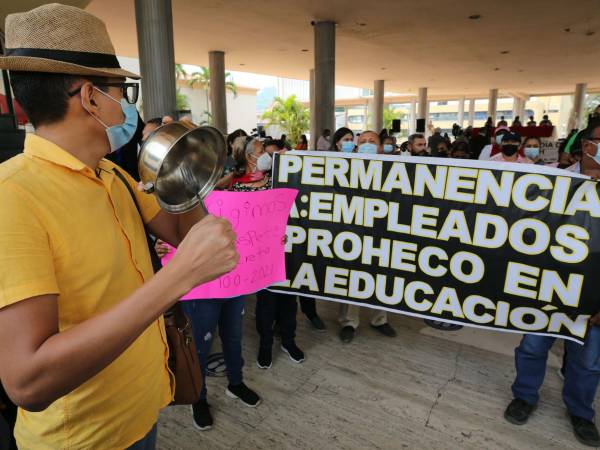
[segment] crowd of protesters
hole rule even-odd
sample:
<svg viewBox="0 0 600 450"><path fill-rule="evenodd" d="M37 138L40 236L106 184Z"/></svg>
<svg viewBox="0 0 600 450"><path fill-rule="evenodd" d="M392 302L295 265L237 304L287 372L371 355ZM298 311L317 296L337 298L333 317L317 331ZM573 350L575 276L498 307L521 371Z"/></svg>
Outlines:
<svg viewBox="0 0 600 450"><path fill-rule="evenodd" d="M486 125L476 132L471 128L464 130L454 126L455 138L453 142L438 130L427 140L424 134L409 135L408 140L398 145L396 137L385 129L378 133L368 130L356 134L347 127L340 128L331 135L331 130L324 130L318 141L317 151L331 151L335 152L445 158L490 160L495 162L546 165L589 175L597 179L600 175L600 104L590 116L588 125L582 130L573 130L565 141L560 144L558 156L555 161L547 161L544 157L542 140L536 136L523 137L519 134L520 122L518 116L509 128L503 117L494 128L490 119ZM600 439L593 419L595 415L593 405L600 377L600 327L592 326L583 346L565 340L565 354L560 374L564 381L563 397L576 438L583 444L594 446L600 445ZM535 409L539 400L539 391L543 383L549 351L555 341L553 337L525 334L515 352L516 378L512 386L513 399L505 410L504 416L511 424L524 425ZM340 303L338 320L340 324L339 337L342 342L349 343L354 339L359 323L359 307ZM372 310L370 325L382 335L389 337L396 337L396 330L389 324L386 311ZM267 340L268 350L263 350L263 334L258 355L258 367L267 368L271 365L271 337ZM284 306L296 302L295 298L278 293L281 308L289 311L290 317L296 313L295 306ZM287 319L282 317L279 324L283 326L281 336L283 349L287 334L283 333ZM311 320L315 329L326 328L316 313L313 299L312 313L323 326L318 326ZM592 325L600 325L600 313L591 318ZM545 115L539 126L553 126ZM262 300L259 293L257 304L257 327L259 327L259 306ZM306 149L304 136L297 149ZM535 122L531 116L527 127L536 127ZM277 151L283 151L283 146L279 144L273 147ZM272 141L270 137L264 145L270 146ZM287 351L293 361L300 362Z"/></svg>
<svg viewBox="0 0 600 450"><path fill-rule="evenodd" d="M174 386L169 364L163 314L191 289L233 271L239 260L235 233L226 219L201 215L200 207L179 216L162 211L154 196L136 190L138 148L153 130L173 119L165 117L142 121L136 109L139 85L125 80L140 77L120 68L104 23L86 11L61 4L48 4L28 12L8 15L5 31L8 55L0 56L0 68L9 70L12 90L36 131L26 137L24 154L13 158L0 166L0 259L4 269L0 274L0 414L0 438L7 437L6 423L13 429L18 404L19 408L12 445L26 449L74 448L155 449L159 411L172 402ZM545 164L541 140L519 136L521 122L517 117L510 128L503 117L495 127L491 117L480 131L455 129L453 142L438 129L428 140L424 134L413 134L400 144L392 133L367 131L355 135L351 129L323 130L314 151L464 159L488 159L498 163ZM222 300L190 300L183 306L190 317L203 373L207 372L209 351L218 328L229 382L225 394L250 407L258 407L262 398L243 382L242 333L246 301L245 296ZM565 340L563 397L576 438L585 445L600 446L593 405L600 379L600 312L590 318L591 325L583 346ZM294 149L311 151L305 135L295 144L285 137L262 139L237 130L226 137L228 156L219 188L243 193L271 189L273 154ZM296 344L297 297L263 290L257 293L255 323L259 338L255 364L264 371L272 367L274 342L279 336L281 350L297 365L309 358ZM516 351L516 378L512 386L513 398L503 416L512 424L523 425L537 406L553 336L525 335ZM600 111L597 107L584 130L573 130L561 147L555 166L600 178ZM353 340L359 325L359 307L342 305L339 310L339 339L346 344ZM192 406L194 424L203 431L213 426L205 384L198 402ZM384 311L372 311L369 325L383 337L397 336ZM316 331L326 331L314 299L303 299L300 308ZM174 259L160 271L153 266L150 254L167 252L165 242L178 249ZM159 239L149 249L146 233ZM539 127L553 126L545 116ZM532 116L526 126L537 126Z"/></svg>
<svg viewBox="0 0 600 450"><path fill-rule="evenodd" d="M427 139L424 134L416 133L400 144L395 136L387 130L356 133L344 126L333 133L325 129L319 140L321 149L336 152L461 159L474 159L544 165L541 139L537 137L523 138L501 121L495 126L485 126L475 132L470 127L464 130L454 127L455 140L451 140L438 129ZM215 334L219 335L229 383L225 393L248 407L257 407L261 402L260 395L243 383L242 334L246 297L242 296L230 299L186 301L183 308L191 319L203 376L207 375L208 360ZM327 327L318 314L316 300L262 290L256 294L255 323L259 338L255 364L261 369L270 369L273 362L273 345L276 338L280 340L280 348L295 363L303 363L306 354L296 345L297 300L314 331L325 332ZM226 138L228 153L224 177L218 185L219 189L243 192L251 192L272 188L271 171L274 153L289 151L291 146L284 134L279 139L251 135L240 129L229 134ZM590 352L600 355L600 340L594 331L588 339L594 341L583 347L569 343L562 371L565 380L566 398L577 439L596 443L597 431L592 421L594 414L591 404L595 395L600 367L590 360ZM524 424L537 404L548 352L554 338L526 335L516 351L517 377L513 386L514 399L505 412L506 419L515 424ZM582 172L600 170L600 163L595 159L581 161L583 154L591 154L600 141L600 105L590 117L590 125L581 131L574 130L562 145L559 159L550 165ZM132 141L109 157L138 180L136 157L138 148L153 130L172 118L152 118L145 123L138 119L138 128ZM360 307L346 304L339 304L339 339L346 344L354 340L359 325ZM210 430L214 424L207 397L207 386L205 382L199 401L192 406L194 426L201 430ZM392 338L398 334L389 323L386 311L371 310L370 327L384 336ZM303 134L295 145L294 150L309 150L307 137ZM158 240L155 249L161 257L168 250L163 241Z"/></svg>

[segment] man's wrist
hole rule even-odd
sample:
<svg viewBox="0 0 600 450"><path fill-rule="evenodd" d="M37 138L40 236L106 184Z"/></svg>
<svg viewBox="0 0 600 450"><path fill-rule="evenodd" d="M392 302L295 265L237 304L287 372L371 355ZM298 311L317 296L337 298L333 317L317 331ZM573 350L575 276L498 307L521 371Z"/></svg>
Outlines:
<svg viewBox="0 0 600 450"><path fill-rule="evenodd" d="M156 281L160 283L164 286L165 293L173 300L177 300L189 292L194 286L191 286L184 275L184 271L177 269L177 264L174 264L174 261L172 261L162 268L155 276Z"/></svg>

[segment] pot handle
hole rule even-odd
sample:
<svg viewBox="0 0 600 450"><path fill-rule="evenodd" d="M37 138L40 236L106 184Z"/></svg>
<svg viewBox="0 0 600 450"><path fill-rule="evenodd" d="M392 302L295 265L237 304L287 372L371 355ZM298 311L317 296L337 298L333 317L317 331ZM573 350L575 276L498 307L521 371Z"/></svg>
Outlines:
<svg viewBox="0 0 600 450"><path fill-rule="evenodd" d="M155 188L154 183L150 182L149 182L142 185L142 188L145 193L150 194L154 192L155 190Z"/></svg>
<svg viewBox="0 0 600 450"><path fill-rule="evenodd" d="M209 213L204 203L203 199L200 198L199 201L198 207L200 211L201 216L201 220L208 215L209 215Z"/></svg>

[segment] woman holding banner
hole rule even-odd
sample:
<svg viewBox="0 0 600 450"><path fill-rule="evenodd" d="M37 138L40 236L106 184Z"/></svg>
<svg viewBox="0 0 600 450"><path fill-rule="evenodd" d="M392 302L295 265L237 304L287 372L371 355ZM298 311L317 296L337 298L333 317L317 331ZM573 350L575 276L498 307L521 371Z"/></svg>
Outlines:
<svg viewBox="0 0 600 450"><path fill-rule="evenodd" d="M525 156L531 160L533 164L540 165L545 165L545 164L542 158L543 155L542 150L542 143L539 137L532 136L527 138L526 138L523 144L523 152Z"/></svg>
<svg viewBox="0 0 600 450"><path fill-rule="evenodd" d="M256 327L260 337L259 352L257 358L257 366L262 369L268 369L272 366L273 327L276 321L278 323L281 335L281 348L296 364L304 361L305 355L297 346L295 342L296 319L297 307L296 296L292 296L274 292L264 289L256 293L257 299L255 314L256 318ZM272 184L268 171L272 163L271 155L266 152L261 141L256 138L249 137L245 138L238 138L233 145L233 155L236 162L236 175L230 186L230 191L249 192L271 189Z"/></svg>
<svg viewBox="0 0 600 450"><path fill-rule="evenodd" d="M348 152L353 152L355 149L354 139L354 135L353 131L346 127L342 127L337 130L334 134L331 151Z"/></svg>

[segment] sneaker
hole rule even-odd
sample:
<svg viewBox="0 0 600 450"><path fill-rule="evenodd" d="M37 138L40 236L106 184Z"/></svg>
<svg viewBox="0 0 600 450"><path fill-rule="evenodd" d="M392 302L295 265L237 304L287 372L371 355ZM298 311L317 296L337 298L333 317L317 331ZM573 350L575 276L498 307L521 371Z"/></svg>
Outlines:
<svg viewBox="0 0 600 450"><path fill-rule="evenodd" d="M577 440L581 443L588 446L595 447L600 446L600 437L597 428L593 422L580 417L569 414L573 428L573 431Z"/></svg>
<svg viewBox="0 0 600 450"><path fill-rule="evenodd" d="M289 358L295 363L301 363L305 360L305 356L303 352L298 348L294 341L285 344L281 343L281 348L284 352L288 354Z"/></svg>
<svg viewBox="0 0 600 450"><path fill-rule="evenodd" d="M258 406L262 402L259 396L242 382L241 384L233 386L234 385L229 385L226 390L226 395L231 398L238 399L245 405L249 407L254 407Z"/></svg>
<svg viewBox="0 0 600 450"><path fill-rule="evenodd" d="M522 425L526 423L530 415L535 409L537 405L531 405L523 400L518 398L514 398L511 402L506 409L504 413L505 419L509 422L516 425Z"/></svg>
<svg viewBox="0 0 600 450"><path fill-rule="evenodd" d="M383 335L387 336L388 337L396 337L397 335L396 331L388 324L390 323L384 323L384 324L376 326L375 325L371 325L372 328L376 330Z"/></svg>
<svg viewBox="0 0 600 450"><path fill-rule="evenodd" d="M355 334L355 330L353 327L349 326L344 326L340 331L339 336L342 342L345 343L350 343L354 338Z"/></svg>
<svg viewBox="0 0 600 450"><path fill-rule="evenodd" d="M212 416L210 412L209 405L205 398L204 400L200 400L196 403L192 405L192 410L194 426L198 429L202 431L210 430L213 424L213 420Z"/></svg>
<svg viewBox="0 0 600 450"><path fill-rule="evenodd" d="M314 329L319 332L325 332L326 330L326 326L322 320L319 316L315 316L313 317L308 319Z"/></svg>
<svg viewBox="0 0 600 450"><path fill-rule="evenodd" d="M271 368L272 364L272 353L271 348L261 347L258 354L257 359L257 364L258 368L263 369L267 369Z"/></svg>

